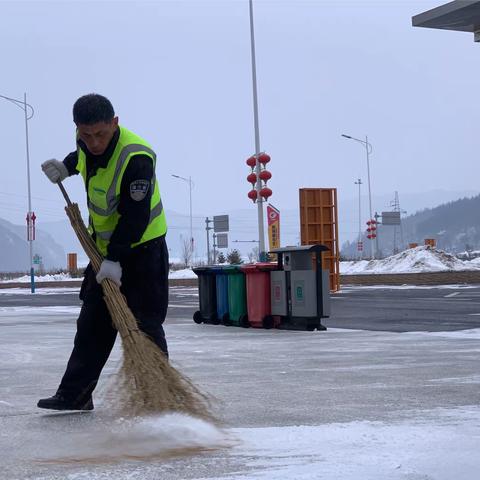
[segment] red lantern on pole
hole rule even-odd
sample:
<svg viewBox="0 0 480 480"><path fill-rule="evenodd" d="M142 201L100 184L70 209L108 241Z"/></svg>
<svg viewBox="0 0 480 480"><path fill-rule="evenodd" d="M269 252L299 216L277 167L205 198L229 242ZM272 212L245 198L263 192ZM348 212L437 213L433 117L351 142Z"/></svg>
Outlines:
<svg viewBox="0 0 480 480"><path fill-rule="evenodd" d="M258 157L259 162L263 165L265 166L269 161L270 163L271 158L268 154L264 153L261 153Z"/></svg>
<svg viewBox="0 0 480 480"><path fill-rule="evenodd" d="M265 182L265 185L272 177L272 173L267 170L262 170L259 175L260 179Z"/></svg>
<svg viewBox="0 0 480 480"><path fill-rule="evenodd" d="M248 192L248 197L255 203L258 195L256 190L254 189L252 189L252 190Z"/></svg>
<svg viewBox="0 0 480 480"><path fill-rule="evenodd" d="M252 171L256 166L256 160L255 156L250 156L246 161L247 165L252 168Z"/></svg>
<svg viewBox="0 0 480 480"><path fill-rule="evenodd" d="M271 189L267 187L263 187L259 192L261 197L262 197L267 201L268 199L272 194L273 193Z"/></svg>
<svg viewBox="0 0 480 480"><path fill-rule="evenodd" d="M257 175L254 173L250 173L247 177L247 181L253 185L254 186L257 181Z"/></svg>

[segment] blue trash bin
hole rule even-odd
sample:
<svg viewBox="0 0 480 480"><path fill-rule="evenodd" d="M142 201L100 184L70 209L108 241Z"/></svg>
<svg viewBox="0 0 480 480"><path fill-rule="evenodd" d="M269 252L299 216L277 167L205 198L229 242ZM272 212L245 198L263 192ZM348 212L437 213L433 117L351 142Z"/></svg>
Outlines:
<svg viewBox="0 0 480 480"><path fill-rule="evenodd" d="M216 297L217 301L216 304L217 310L216 310L218 322L228 322L229 316L228 286L228 276L227 267L216 266L211 268L212 272L215 274L216 284Z"/></svg>

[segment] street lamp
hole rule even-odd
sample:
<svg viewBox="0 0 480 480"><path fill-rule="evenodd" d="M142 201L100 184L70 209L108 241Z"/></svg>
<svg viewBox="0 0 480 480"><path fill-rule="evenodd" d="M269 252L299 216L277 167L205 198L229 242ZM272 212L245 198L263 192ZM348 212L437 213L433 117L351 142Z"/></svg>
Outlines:
<svg viewBox="0 0 480 480"><path fill-rule="evenodd" d="M178 175L172 174L171 175L172 177L185 181L189 186L189 194L190 216L190 249L192 256L193 254L194 248L193 227L192 206L192 184L191 175L187 178Z"/></svg>
<svg viewBox="0 0 480 480"><path fill-rule="evenodd" d="M35 293L34 267L33 264L33 232L35 217L32 211L31 200L30 171L29 146L28 133L28 121L34 116L34 109L26 100L26 93L24 93L24 99L23 101L2 95L0 97L12 103L24 111L25 125L26 152L27 174L28 198L27 229L27 238L29 242L30 266L31 288L31 292ZM31 109L29 114L27 109Z"/></svg>
<svg viewBox="0 0 480 480"><path fill-rule="evenodd" d="M362 258L363 245L362 238L362 233L361 212L361 188L362 182L360 178L358 180L354 182L358 187L358 220L359 230L358 237L357 250L359 257L360 261Z"/></svg>
<svg viewBox="0 0 480 480"><path fill-rule="evenodd" d="M265 249L265 245L263 201L260 191L262 187L262 184L260 176L261 169L261 165L259 161L260 149L259 121L258 114L257 82L256 73L255 44L254 31L253 0L249 0L250 25L251 47L252 75L253 98L254 116L255 146L255 152L256 164L255 168L257 177L256 189L257 193L258 232L259 236L259 246L261 261L266 254Z"/></svg>
<svg viewBox="0 0 480 480"><path fill-rule="evenodd" d="M345 138L353 140L364 145L366 150L367 168L368 184L369 206L369 214L370 216L369 221L373 220L372 206L371 189L370 172L369 157L373 149L372 145L368 142L368 138L366 135L365 140L363 140L347 135L343 134L341 136ZM371 258L375 260L375 247L374 242L372 237L371 246Z"/></svg>

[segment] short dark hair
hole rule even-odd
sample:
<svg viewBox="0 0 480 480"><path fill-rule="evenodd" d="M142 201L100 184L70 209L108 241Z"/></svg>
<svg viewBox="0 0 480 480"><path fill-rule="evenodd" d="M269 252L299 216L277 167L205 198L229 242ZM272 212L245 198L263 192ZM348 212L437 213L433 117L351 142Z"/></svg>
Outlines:
<svg viewBox="0 0 480 480"><path fill-rule="evenodd" d="M82 124L85 125L90 125L101 122L110 122L114 117L115 113L111 102L104 96L94 93L90 93L79 98L75 103L73 107L73 120L76 125Z"/></svg>

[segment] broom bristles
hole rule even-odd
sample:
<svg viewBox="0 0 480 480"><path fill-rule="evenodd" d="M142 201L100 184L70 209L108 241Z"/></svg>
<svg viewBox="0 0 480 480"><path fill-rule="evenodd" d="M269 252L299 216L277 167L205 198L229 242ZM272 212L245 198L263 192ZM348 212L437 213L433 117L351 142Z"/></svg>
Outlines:
<svg viewBox="0 0 480 480"><path fill-rule="evenodd" d="M105 301L114 325L121 337L123 349L123 362L118 380L113 393L120 412L124 415L138 415L160 413L167 411L179 411L206 419L215 420L210 411L210 402L208 397L203 393L185 376L169 364L167 358L157 345L139 329L138 324L118 286L111 280L107 279L102 282ZM74 230L93 267L97 273L103 260L86 228L76 202L65 208Z"/></svg>

